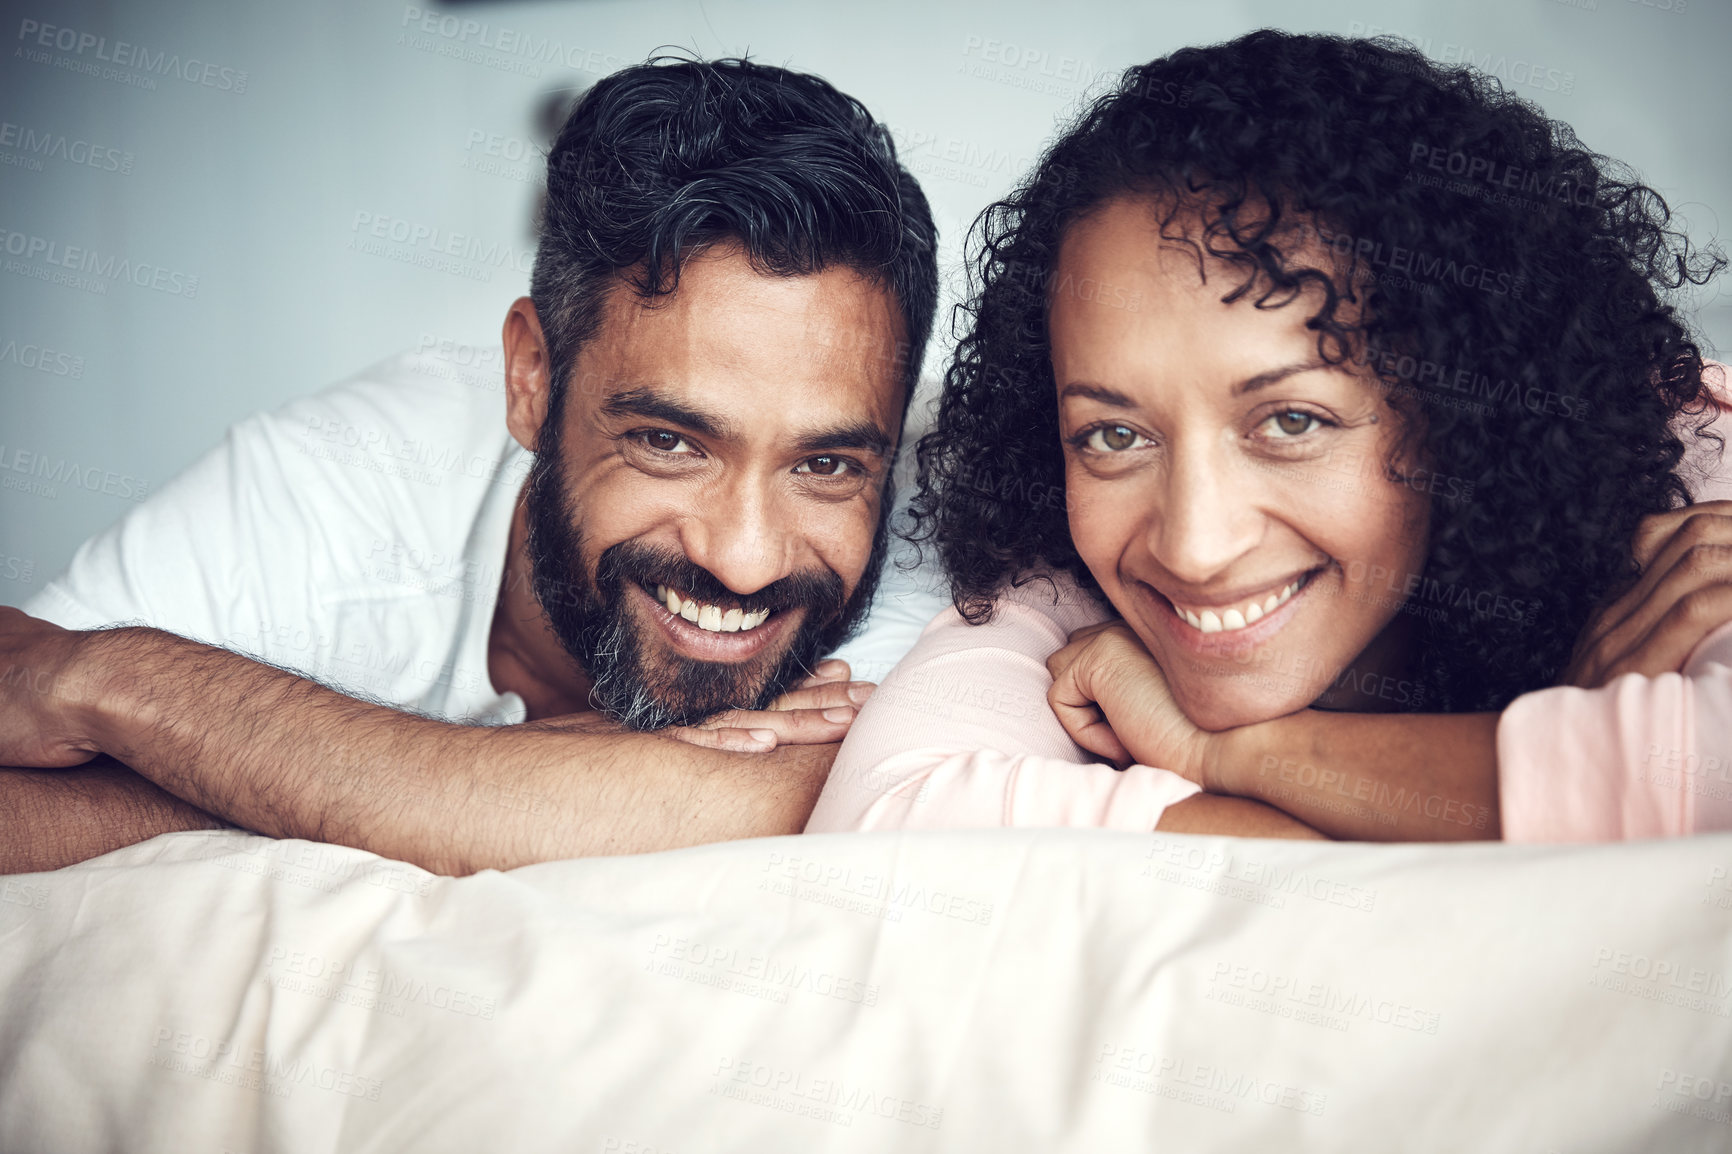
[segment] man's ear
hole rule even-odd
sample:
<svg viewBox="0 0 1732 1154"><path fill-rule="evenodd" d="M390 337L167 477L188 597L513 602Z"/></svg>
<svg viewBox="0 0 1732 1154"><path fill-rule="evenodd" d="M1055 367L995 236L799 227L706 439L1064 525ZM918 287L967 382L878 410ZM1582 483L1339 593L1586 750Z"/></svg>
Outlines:
<svg viewBox="0 0 1732 1154"><path fill-rule="evenodd" d="M507 313L502 334L508 430L524 449L535 453L539 434L548 413L552 382L550 361L539 317L530 297L524 296L514 301Z"/></svg>

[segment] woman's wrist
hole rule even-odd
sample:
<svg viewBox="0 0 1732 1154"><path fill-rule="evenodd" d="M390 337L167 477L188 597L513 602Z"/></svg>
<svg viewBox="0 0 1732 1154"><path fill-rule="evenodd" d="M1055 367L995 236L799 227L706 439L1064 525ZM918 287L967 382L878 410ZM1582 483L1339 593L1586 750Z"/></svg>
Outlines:
<svg viewBox="0 0 1732 1154"><path fill-rule="evenodd" d="M1268 783L1270 766L1279 766L1280 732L1289 716L1215 732L1204 731L1198 758L1198 776L1193 778L1209 792L1264 800L1262 787Z"/></svg>

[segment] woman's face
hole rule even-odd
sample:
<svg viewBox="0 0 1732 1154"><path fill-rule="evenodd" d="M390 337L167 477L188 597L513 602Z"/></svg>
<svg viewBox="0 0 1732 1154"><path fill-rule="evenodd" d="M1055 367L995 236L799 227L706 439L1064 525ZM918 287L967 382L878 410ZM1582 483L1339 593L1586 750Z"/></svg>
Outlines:
<svg viewBox="0 0 1732 1154"><path fill-rule="evenodd" d="M1318 300L1308 295L1279 308L1257 309L1253 294L1229 306L1219 299L1242 281L1242 270L1210 260L1200 269L1196 250L1162 239L1149 200L1118 198L1069 228L1050 290L1050 335L1066 468L1067 505L1074 546L1110 600L1159 662L1181 709L1204 729L1217 730L1286 715L1320 698L1370 709L1399 692L1404 630L1397 613L1424 560L1429 506L1421 487L1391 477L1385 466L1400 430L1379 383L1354 368L1324 366L1307 320Z"/></svg>

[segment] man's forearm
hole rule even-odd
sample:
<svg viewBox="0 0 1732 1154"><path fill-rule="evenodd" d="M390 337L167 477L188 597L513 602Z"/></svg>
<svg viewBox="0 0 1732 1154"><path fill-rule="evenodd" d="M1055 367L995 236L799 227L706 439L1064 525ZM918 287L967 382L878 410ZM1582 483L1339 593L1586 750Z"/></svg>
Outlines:
<svg viewBox="0 0 1732 1154"><path fill-rule="evenodd" d="M73 769L43 770L0 768L0 874L36 872L62 868L168 832L222 828L223 823L106 757L97 764Z"/></svg>
<svg viewBox="0 0 1732 1154"><path fill-rule="evenodd" d="M449 874L585 855L632 853L801 830L823 783L835 747L785 747L768 754L740 754L702 748L651 734L624 732L597 719L574 718L497 728L449 724L350 699L304 678L156 630L123 629L90 636L85 666L115 671L90 680L80 714L96 745L189 803L269 836L306 838L348 844Z"/></svg>
<svg viewBox="0 0 1732 1154"><path fill-rule="evenodd" d="M1497 714L1418 715L1408 714L1357 714L1304 710L1293 715L1223 733L1203 774L1210 789L1268 802L1335 838L1386 841L1439 841L1495 839L1500 836L1496 750Z"/></svg>

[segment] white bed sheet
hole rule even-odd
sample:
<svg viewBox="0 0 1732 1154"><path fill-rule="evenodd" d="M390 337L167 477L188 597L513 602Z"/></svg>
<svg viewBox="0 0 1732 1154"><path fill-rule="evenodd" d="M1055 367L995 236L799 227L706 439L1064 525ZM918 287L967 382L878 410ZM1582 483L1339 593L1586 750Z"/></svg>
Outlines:
<svg viewBox="0 0 1732 1154"><path fill-rule="evenodd" d="M1048 830L768 838L648 856L564 862L452 880L346 848L225 833L170 835L61 872L0 879L0 1151L594 1151L605 1152L1273 1150L1706 1151L1732 1147L1732 836L1600 847L1384 847Z"/></svg>

